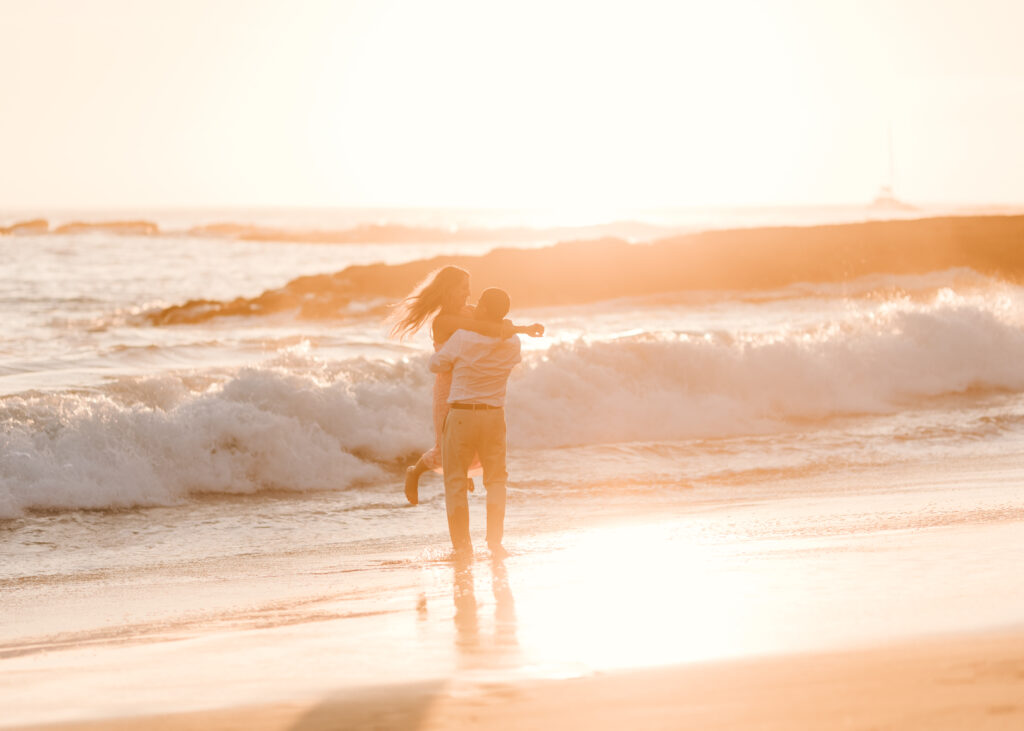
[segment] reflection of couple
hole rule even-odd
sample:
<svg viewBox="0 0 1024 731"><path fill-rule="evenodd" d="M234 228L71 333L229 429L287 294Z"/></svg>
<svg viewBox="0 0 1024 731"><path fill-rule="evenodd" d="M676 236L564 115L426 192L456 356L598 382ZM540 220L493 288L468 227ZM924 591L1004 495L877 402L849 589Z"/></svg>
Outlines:
<svg viewBox="0 0 1024 731"><path fill-rule="evenodd" d="M509 296L501 289L488 289L482 294L475 308L467 307L470 274L459 267L447 266L429 275L396 309L392 334L402 337L416 332L433 314L432 329L435 351L429 366L437 375L434 388L435 445L406 471L405 495L414 506L418 501L418 480L427 469L443 469L450 536L457 553L471 552L467 492L473 488L468 474L478 460L483 470L483 480L487 495L487 541L492 553L504 553L501 544L507 479L504 404L507 380L513 367L521 360L518 332L540 337L544 328L540 325L518 326L505 319L510 306Z"/></svg>

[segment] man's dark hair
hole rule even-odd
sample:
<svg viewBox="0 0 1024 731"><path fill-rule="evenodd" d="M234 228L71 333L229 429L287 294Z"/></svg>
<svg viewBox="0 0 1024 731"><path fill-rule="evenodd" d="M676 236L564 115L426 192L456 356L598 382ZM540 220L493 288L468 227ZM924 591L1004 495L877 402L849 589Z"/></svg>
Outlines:
<svg viewBox="0 0 1024 731"><path fill-rule="evenodd" d="M480 319L500 322L507 314L510 308L510 297L504 290L497 288L487 288L481 295L478 301L476 309L476 314Z"/></svg>

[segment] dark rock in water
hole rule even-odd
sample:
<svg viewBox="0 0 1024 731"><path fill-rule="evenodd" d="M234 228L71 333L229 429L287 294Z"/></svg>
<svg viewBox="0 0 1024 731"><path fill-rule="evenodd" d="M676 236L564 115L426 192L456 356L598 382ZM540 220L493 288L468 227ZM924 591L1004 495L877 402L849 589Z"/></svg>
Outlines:
<svg viewBox="0 0 1024 731"><path fill-rule="evenodd" d="M260 227L248 224L234 223L215 223L192 227L186 233L191 236L203 237L207 236L212 237L237 238L241 239L251 232L261 230Z"/></svg>
<svg viewBox="0 0 1024 731"><path fill-rule="evenodd" d="M8 227L0 227L0 234L73 234L93 232L100 232L131 235L156 235L160 233L158 225L149 221L140 220L87 222L76 221L61 225L51 230L49 222L45 219L33 219L16 223Z"/></svg>
<svg viewBox="0 0 1024 731"><path fill-rule="evenodd" d="M129 220L124 221L84 222L77 221L62 225L55 229L53 233L62 234L72 234L96 232L112 233L126 235L159 235L159 228L157 224L149 221L141 220Z"/></svg>
<svg viewBox="0 0 1024 731"><path fill-rule="evenodd" d="M510 293L514 307L567 305L668 292L722 290L747 291L770 290L801 282L841 282L873 274L915 274L961 267L1013 281L1024 281L1024 216L986 216L883 221L811 227L787 227L710 231L667 238L648 244L631 244L616 238L568 242L537 249L497 249L480 256L443 256L394 265L379 264L355 265L337 273L299 277L280 288L249 299L190 302L149 314L147 318L155 325L198 322L221 316L270 314L289 310L309 319L382 314L384 303L398 301L432 270L451 263L471 271L474 291L498 285Z"/></svg>
<svg viewBox="0 0 1024 731"><path fill-rule="evenodd" d="M8 227L0 227L0 235L15 234L46 234L49 230L49 224L47 220L43 219L33 219L25 221L18 222Z"/></svg>

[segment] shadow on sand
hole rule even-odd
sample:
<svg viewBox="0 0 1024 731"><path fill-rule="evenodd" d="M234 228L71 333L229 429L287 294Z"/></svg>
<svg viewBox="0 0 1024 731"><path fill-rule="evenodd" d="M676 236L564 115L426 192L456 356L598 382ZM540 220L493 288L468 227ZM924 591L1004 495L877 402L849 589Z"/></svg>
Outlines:
<svg viewBox="0 0 1024 731"><path fill-rule="evenodd" d="M343 729L416 729L424 723L431 706L443 691L448 680L438 679L425 682L352 689L327 697L289 727L289 731L339 731Z"/></svg>
<svg viewBox="0 0 1024 731"><path fill-rule="evenodd" d="M416 729L425 725L431 709L444 694L449 681L448 677L408 684L347 689L324 699L289 727L289 731L333 731L343 729ZM453 561L454 642L461 670L500 666L502 657L517 646L515 606L504 559L491 559L490 564L491 589L495 600L493 634L493 641L481 635L472 559Z"/></svg>

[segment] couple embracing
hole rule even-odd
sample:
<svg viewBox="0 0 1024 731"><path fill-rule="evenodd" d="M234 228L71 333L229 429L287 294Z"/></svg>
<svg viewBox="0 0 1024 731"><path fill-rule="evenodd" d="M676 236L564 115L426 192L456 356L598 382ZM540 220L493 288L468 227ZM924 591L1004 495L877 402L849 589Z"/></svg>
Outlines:
<svg viewBox="0 0 1024 731"><path fill-rule="evenodd" d="M418 480L426 470L443 470L446 508L451 541L457 555L471 555L467 491L474 489L470 471L482 468L484 485L487 495L487 544L493 556L505 556L502 542L506 495L506 428L504 410L507 381L514 366L521 361L519 333L539 337L544 331L542 324L517 325L506 319L511 303L505 291L493 288L483 291L475 307L468 306L470 276L466 270L450 265L431 273L395 309L391 334L400 337L415 333L430 319L435 351L428 364L436 375L433 396L435 445L406 471L405 493L410 504L418 504Z"/></svg>

